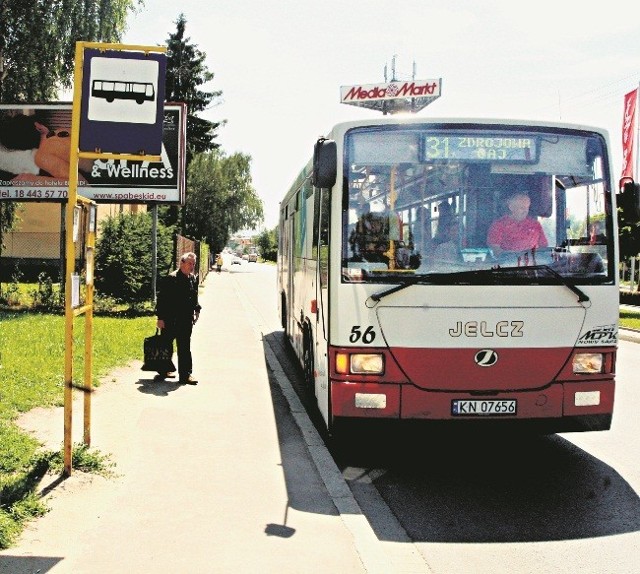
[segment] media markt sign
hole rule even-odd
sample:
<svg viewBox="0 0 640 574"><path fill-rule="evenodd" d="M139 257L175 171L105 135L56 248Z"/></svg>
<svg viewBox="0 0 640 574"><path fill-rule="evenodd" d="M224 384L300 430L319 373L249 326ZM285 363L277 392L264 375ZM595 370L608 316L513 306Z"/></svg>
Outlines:
<svg viewBox="0 0 640 574"><path fill-rule="evenodd" d="M439 98L441 94L441 79L430 79L427 80L393 81L389 83L346 86L341 86L341 103L367 108L390 113L412 111L418 111Z"/></svg>
<svg viewBox="0 0 640 574"><path fill-rule="evenodd" d="M139 155L159 155L162 147L163 113L165 92L166 57L164 53L115 50L104 50L88 48L84 50L79 148L81 152L113 153Z"/></svg>

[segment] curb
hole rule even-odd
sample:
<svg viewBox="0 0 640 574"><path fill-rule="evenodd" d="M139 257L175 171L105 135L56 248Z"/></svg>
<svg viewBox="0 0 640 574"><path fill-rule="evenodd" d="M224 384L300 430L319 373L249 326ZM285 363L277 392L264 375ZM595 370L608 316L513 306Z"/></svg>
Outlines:
<svg viewBox="0 0 640 574"><path fill-rule="evenodd" d="M265 357L275 379L286 400L294 420L302 435L305 444L333 503L347 529L353 537L353 541L363 566L367 574L387 574L391 572L404 572L408 574L425 574L433 572L424 558L413 543L399 546L379 540L342 474L330 454L318 432L312 423L273 350L268 344L265 349ZM253 319L252 326L257 337L263 339L262 324L255 324L255 317L260 317L249 301L242 300L243 307ZM405 531L404 536L409 539Z"/></svg>
<svg viewBox="0 0 640 574"><path fill-rule="evenodd" d="M637 331L629 329L619 329L618 334L618 338L621 340L637 343L640 343L640 331Z"/></svg>

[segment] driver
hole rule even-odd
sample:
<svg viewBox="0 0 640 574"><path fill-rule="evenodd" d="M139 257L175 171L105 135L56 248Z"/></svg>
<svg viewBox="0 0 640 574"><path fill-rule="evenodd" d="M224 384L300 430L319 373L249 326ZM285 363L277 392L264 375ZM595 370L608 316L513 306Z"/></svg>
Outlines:
<svg viewBox="0 0 640 574"><path fill-rule="evenodd" d="M541 225L537 219L529 216L530 198L526 193L516 192L507 199L508 213L492 223L487 235L487 245L492 249L494 256L499 256L504 252L519 252L535 248L548 247L548 242Z"/></svg>

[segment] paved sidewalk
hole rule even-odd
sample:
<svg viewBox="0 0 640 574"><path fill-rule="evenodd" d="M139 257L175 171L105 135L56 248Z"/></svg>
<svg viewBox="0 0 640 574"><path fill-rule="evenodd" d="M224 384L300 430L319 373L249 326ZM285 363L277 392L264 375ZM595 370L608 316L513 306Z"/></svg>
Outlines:
<svg viewBox="0 0 640 574"><path fill-rule="evenodd" d="M193 335L194 373L201 383L196 386L180 386L173 382L153 382L151 373L142 372L140 360L111 374L92 396L92 446L111 456L119 476L110 480L77 472L63 482L51 477L43 484L51 511L29 527L16 547L0 552L0 573L108 574L129 573L262 573L366 572L354 531L339 514L287 404L266 363L263 342L237 292L230 274L209 278L200 296L203 310ZM63 439L62 410L36 409L20 421L51 448L59 448ZM74 442L82 441L82 403L74 405ZM150 317L149 332L154 330L154 320Z"/></svg>

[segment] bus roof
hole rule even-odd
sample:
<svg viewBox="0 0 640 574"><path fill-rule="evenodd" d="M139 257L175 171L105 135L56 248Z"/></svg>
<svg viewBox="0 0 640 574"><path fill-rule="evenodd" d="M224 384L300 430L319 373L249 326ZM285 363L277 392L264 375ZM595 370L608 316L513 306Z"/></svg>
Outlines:
<svg viewBox="0 0 640 574"><path fill-rule="evenodd" d="M604 137L609 147L609 134L608 129L592 126L565 122L502 118L438 117L418 117L414 114L397 114L386 116L340 122L334 125L325 137L329 139L342 140L346 132L354 128L393 125L408 125L443 126L447 125L476 126L512 126L525 128L530 127L553 128L599 133ZM280 208L286 205L298 186L311 175L313 161L311 157L302 169L280 202ZM315 142L310 144L310 157L312 154L312 147ZM338 167L339 172L341 168L340 161Z"/></svg>
<svg viewBox="0 0 640 574"><path fill-rule="evenodd" d="M374 118L346 121L335 124L326 137L335 138L353 128L370 126L387 125L435 125L456 124L468 126L484 126L488 125L505 126L542 127L569 129L584 131L598 132L608 138L609 134L607 129L595 126L553 121L547 121L520 119L496 118L463 118L441 117L417 117L413 115L397 115Z"/></svg>

